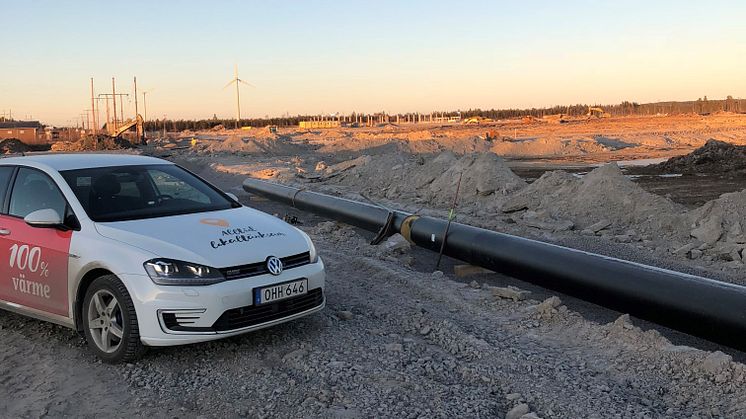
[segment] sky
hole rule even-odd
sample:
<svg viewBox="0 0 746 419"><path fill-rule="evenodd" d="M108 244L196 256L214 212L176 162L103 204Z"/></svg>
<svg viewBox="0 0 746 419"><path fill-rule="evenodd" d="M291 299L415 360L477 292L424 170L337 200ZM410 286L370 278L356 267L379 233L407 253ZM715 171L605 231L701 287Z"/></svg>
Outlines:
<svg viewBox="0 0 746 419"><path fill-rule="evenodd" d="M235 88L225 88L237 64L240 77L256 87L241 86L241 113L243 118L303 114L366 112L425 112L477 108L520 108L585 103L645 102L707 98L746 97L746 1L604 1L582 0L548 1L314 1L70 1L0 0L0 113L12 109L14 118L30 116L48 124L69 125L90 107L90 77L94 78L96 94L111 93L111 78L116 77L117 91L131 94L124 102L126 113L134 114L133 76L137 76L139 92L147 91L147 118L184 118L235 117Z"/></svg>

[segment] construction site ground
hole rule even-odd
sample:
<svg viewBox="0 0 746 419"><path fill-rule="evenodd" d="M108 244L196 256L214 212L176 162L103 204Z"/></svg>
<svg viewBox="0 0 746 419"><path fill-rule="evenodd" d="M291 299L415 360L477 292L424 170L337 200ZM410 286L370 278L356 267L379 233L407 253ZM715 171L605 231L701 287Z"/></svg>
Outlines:
<svg viewBox="0 0 746 419"><path fill-rule="evenodd" d="M277 134L260 130L183 133L152 141L142 152L171 159L237 196L242 202L278 216L295 215L315 242L328 267L327 309L311 317L259 332L212 343L154 350L138 363L114 367L97 362L73 331L4 312L0 314L0 358L6 371L0 390L0 408L7 416L92 416L105 411L109 416L236 417L471 417L543 418L738 417L746 416L746 367L743 353L492 272L460 277L453 270L460 262L448 259L436 272L434 254L412 247L396 236L377 246L370 245L371 234L247 194L239 186L247 175L346 197L371 200L413 212L444 216L454 198L457 178L463 177L457 221L603 254L742 284L746 225L745 185L738 176L712 172L693 178L675 173L636 173L633 167L605 162L688 155L712 138L737 145L746 143L746 115L719 114L578 120L565 125L549 121L510 121L488 126L396 126L308 131L281 128Z"/></svg>

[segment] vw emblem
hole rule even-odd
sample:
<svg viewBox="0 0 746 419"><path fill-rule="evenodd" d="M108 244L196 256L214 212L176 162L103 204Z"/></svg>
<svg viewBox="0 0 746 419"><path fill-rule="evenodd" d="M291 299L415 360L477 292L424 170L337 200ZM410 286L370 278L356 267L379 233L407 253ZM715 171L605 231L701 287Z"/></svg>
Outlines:
<svg viewBox="0 0 746 419"><path fill-rule="evenodd" d="M270 256L267 260L266 264L268 271L272 274L276 276L281 274L283 270L283 265L282 261L278 258L274 256Z"/></svg>

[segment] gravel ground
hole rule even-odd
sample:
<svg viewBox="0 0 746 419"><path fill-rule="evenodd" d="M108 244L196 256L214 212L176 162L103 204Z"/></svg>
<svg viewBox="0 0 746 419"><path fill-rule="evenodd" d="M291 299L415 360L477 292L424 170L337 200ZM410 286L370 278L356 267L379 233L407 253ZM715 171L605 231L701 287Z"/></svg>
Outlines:
<svg viewBox="0 0 746 419"><path fill-rule="evenodd" d="M446 274L430 273L435 255L415 249L370 246L359 231L303 214L301 227L312 235L328 268L327 309L310 317L258 332L211 343L152 350L139 363L112 367L96 361L74 331L0 311L0 364L5 369L0 387L0 417L44 416L265 417L558 417L742 417L746 415L745 366L731 359L742 355L718 347L724 352L701 350L706 343L693 339L684 346L627 316L550 293L495 274L457 280L450 275L450 263L442 269ZM238 192L237 177L192 167L223 188ZM527 289L514 295L516 300L497 297L508 284ZM263 201L250 203L269 212L290 211Z"/></svg>

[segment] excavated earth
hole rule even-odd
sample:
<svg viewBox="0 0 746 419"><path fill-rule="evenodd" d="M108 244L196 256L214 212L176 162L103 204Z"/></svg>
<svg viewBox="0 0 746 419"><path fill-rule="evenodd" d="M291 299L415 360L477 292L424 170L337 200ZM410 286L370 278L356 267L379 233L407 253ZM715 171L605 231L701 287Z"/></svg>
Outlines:
<svg viewBox="0 0 746 419"><path fill-rule="evenodd" d="M690 174L715 173L742 174L746 169L746 146L736 145L727 142L710 139L703 146L688 154L671 158L664 162L639 168L636 172L640 173L657 174L675 173Z"/></svg>

